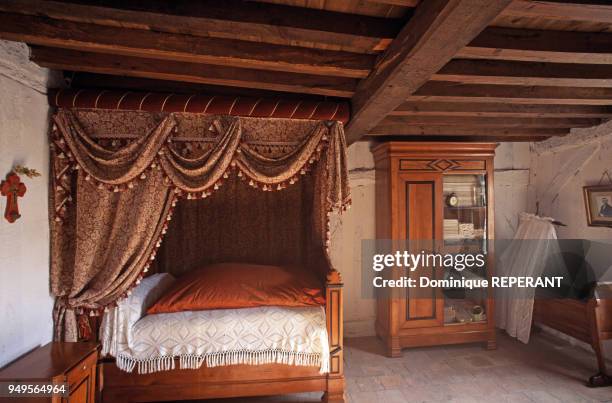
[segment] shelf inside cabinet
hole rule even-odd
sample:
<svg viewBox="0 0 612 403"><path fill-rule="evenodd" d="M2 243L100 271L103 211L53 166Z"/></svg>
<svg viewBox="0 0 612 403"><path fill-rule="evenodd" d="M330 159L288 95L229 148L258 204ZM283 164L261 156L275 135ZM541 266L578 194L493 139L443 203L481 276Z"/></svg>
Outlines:
<svg viewBox="0 0 612 403"><path fill-rule="evenodd" d="M482 242L486 239L488 214L486 190L486 176L482 174L463 174L459 175L443 175L443 193L447 202L444 208L443 227L444 245L454 245L483 247ZM454 196L453 205L450 205L450 196Z"/></svg>
<svg viewBox="0 0 612 403"><path fill-rule="evenodd" d="M488 324L486 320L482 320L480 321L462 322L458 322L444 323L444 326L459 326L463 325L464 326Z"/></svg>
<svg viewBox="0 0 612 403"><path fill-rule="evenodd" d="M445 209L448 210L452 211L455 210L482 210L486 209L487 206L445 206Z"/></svg>

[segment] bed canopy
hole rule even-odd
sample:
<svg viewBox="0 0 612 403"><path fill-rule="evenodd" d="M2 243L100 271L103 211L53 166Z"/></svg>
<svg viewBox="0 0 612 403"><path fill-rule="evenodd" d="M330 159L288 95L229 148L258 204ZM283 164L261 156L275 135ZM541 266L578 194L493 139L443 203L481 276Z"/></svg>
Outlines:
<svg viewBox="0 0 612 403"><path fill-rule="evenodd" d="M148 272L170 271L177 275L202 263L236 260L275 264L303 264L325 273L331 269L327 249L329 238L329 214L344 210L350 202L347 178L346 151L342 123L334 119L339 108L328 108L327 120L295 119L236 116L177 111L179 107L164 110L166 102L142 111L143 101L165 97L128 94L134 107L120 108L127 96L103 95L116 100L115 107L95 108L102 94L72 92L72 101L64 94L51 94L52 103L61 106L52 118L51 143L52 188L50 206L51 230L51 290L56 299L54 313L55 339L73 341L90 336L88 316L96 316L125 296Z"/></svg>

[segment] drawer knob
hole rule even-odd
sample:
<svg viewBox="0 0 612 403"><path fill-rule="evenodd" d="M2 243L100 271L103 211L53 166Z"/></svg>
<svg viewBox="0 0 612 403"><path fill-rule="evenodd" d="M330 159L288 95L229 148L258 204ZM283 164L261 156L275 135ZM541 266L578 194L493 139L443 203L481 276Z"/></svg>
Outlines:
<svg viewBox="0 0 612 403"><path fill-rule="evenodd" d="M85 370L87 369L87 366L85 365L84 364L82 369Z"/></svg>

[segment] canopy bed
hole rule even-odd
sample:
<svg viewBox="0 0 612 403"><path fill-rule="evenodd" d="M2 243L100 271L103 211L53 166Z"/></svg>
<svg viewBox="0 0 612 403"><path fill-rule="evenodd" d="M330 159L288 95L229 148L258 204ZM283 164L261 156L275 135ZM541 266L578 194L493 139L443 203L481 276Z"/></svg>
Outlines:
<svg viewBox="0 0 612 403"><path fill-rule="evenodd" d="M329 261L329 216L346 209L350 204L346 162L346 147L341 120L346 117L346 104L294 102L172 95L78 91L64 91L51 94L51 103L60 107L52 118L51 143L52 188L50 206L51 230L51 289L56 298L54 316L56 340L79 341L95 338L99 331L104 359L98 364L103 401L157 401L323 391L325 401L344 401L342 334L342 280Z"/></svg>

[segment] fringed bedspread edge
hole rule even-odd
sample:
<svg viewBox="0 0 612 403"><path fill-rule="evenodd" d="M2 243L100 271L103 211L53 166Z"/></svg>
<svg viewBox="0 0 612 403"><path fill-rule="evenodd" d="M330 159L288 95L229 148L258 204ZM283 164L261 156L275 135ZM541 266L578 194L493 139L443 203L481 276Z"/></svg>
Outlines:
<svg viewBox="0 0 612 403"><path fill-rule="evenodd" d="M116 357L116 364L119 369L131 373L136 369L139 374L144 374L175 369L177 358L180 369L199 369L204 363L208 368L231 365L247 365L282 364L300 366L318 366L320 374L329 373L329 357L325 357L326 354L298 352L273 349L274 350L252 351L244 350L207 353L201 355L187 354L183 355L154 357L145 359L137 359L119 353Z"/></svg>

